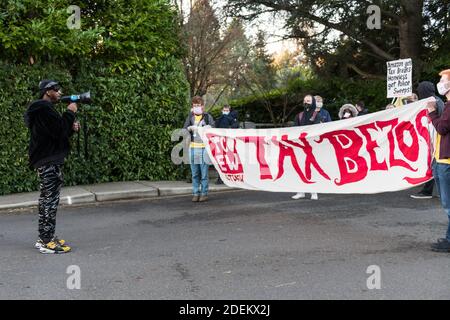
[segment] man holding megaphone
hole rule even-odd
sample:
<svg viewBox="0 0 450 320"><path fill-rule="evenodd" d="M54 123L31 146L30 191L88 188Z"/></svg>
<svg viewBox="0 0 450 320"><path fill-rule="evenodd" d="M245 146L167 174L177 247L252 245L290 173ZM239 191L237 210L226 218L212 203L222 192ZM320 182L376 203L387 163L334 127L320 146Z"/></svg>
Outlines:
<svg viewBox="0 0 450 320"><path fill-rule="evenodd" d="M30 131L29 156L29 166L37 171L40 181L39 216L39 238L34 246L42 253L60 254L69 252L71 249L65 241L56 237L55 232L57 208L59 204L61 188L63 184L63 178L62 167L70 149L69 139L74 132L78 131L80 127L75 118L78 109L76 97L63 99L68 103L67 109L61 116L53 105L62 100L61 86L55 81L49 80L44 80L39 83L39 100L33 101L24 116L25 122Z"/></svg>

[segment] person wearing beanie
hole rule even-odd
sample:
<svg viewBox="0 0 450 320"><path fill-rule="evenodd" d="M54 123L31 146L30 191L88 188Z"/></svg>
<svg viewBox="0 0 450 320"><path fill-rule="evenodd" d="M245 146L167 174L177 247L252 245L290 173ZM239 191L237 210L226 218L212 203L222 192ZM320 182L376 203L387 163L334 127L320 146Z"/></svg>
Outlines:
<svg viewBox="0 0 450 320"><path fill-rule="evenodd" d="M63 178L62 167L70 149L69 139L73 132L79 130L79 125L75 120L75 115L77 111L77 105L73 103L68 104L67 111L60 115L53 105L61 99L61 89L57 81L50 80L42 80L39 84L39 99L30 104L24 116L25 123L30 133L30 139L28 151L30 168L37 171L40 182L40 195L38 204L39 218L39 238L34 246L43 254L59 254L71 251L65 240L59 238L55 235L57 210L60 198L60 191L63 184Z"/></svg>

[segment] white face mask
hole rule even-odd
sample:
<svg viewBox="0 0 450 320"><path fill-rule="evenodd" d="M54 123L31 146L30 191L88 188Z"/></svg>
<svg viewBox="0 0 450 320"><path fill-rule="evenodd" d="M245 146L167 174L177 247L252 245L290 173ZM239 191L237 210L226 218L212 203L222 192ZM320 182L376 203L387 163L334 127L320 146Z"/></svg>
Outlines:
<svg viewBox="0 0 450 320"><path fill-rule="evenodd" d="M197 115L201 115L203 112L203 108L201 107L194 107L193 109L193 113Z"/></svg>
<svg viewBox="0 0 450 320"><path fill-rule="evenodd" d="M446 81L448 82L440 82L437 84L437 88L440 95L445 96L450 90L450 81Z"/></svg>
<svg viewBox="0 0 450 320"><path fill-rule="evenodd" d="M317 102L316 104L317 108L321 108L320 109L323 107L323 103L321 102Z"/></svg>
<svg viewBox="0 0 450 320"><path fill-rule="evenodd" d="M351 117L351 113L347 112L346 112L343 117L345 119L347 119Z"/></svg>

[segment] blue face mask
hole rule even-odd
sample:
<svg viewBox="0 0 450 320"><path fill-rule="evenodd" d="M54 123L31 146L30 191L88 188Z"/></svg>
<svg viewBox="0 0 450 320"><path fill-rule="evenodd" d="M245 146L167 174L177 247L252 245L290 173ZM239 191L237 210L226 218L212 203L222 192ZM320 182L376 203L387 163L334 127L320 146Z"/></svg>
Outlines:
<svg viewBox="0 0 450 320"><path fill-rule="evenodd" d="M223 115L228 115L231 113L228 111L223 111L223 113L222 111Z"/></svg>

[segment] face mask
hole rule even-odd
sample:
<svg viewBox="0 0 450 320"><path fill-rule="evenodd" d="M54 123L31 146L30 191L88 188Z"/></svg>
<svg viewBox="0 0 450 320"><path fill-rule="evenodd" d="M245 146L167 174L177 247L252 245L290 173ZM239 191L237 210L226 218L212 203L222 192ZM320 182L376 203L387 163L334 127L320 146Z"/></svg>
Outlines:
<svg viewBox="0 0 450 320"><path fill-rule="evenodd" d="M222 112L224 116L225 115L229 115L231 113L229 111L225 112L226 111Z"/></svg>
<svg viewBox="0 0 450 320"><path fill-rule="evenodd" d="M194 107L193 110L194 114L199 115L201 115L203 112L203 108L201 107Z"/></svg>
<svg viewBox="0 0 450 320"><path fill-rule="evenodd" d="M317 108L322 108L323 107L323 103L319 102L317 102Z"/></svg>
<svg viewBox="0 0 450 320"><path fill-rule="evenodd" d="M351 114L347 112L347 113L344 114L343 118L346 119L347 119L351 117Z"/></svg>
<svg viewBox="0 0 450 320"><path fill-rule="evenodd" d="M440 95L445 96L450 90L450 88L448 86L450 82L449 81L445 83L441 82L440 81L437 85L437 88Z"/></svg>
<svg viewBox="0 0 450 320"><path fill-rule="evenodd" d="M304 103L304 108L306 109L310 109L312 106L312 104L306 103Z"/></svg>

